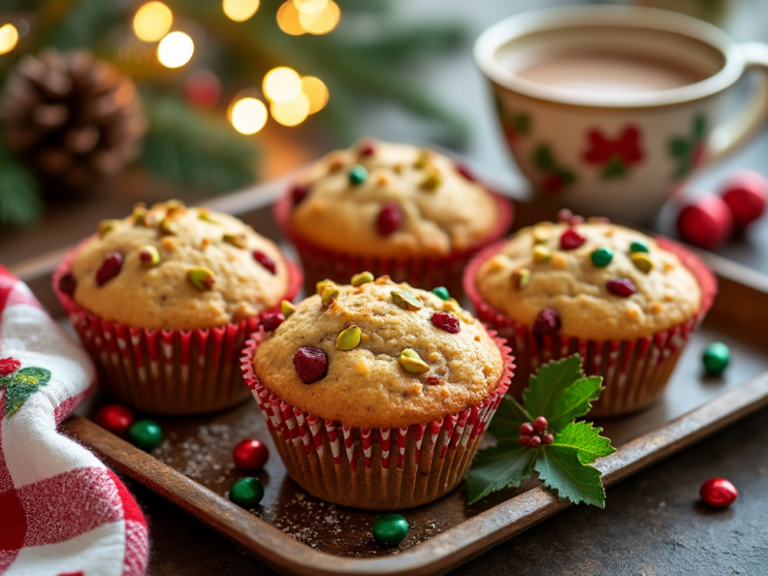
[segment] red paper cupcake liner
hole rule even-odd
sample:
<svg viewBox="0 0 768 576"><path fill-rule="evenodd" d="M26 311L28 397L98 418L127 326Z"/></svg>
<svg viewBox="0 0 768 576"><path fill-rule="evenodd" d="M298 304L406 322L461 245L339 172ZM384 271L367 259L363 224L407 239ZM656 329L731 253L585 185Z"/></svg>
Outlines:
<svg viewBox="0 0 768 576"><path fill-rule="evenodd" d="M503 356L504 370L496 389L478 405L424 424L389 428L367 428L355 427L309 414L283 401L260 382L253 370L253 357L265 334L259 330L248 340L241 363L244 376L261 410L290 477L309 493L324 500L345 506L375 510L398 510L417 506L433 501L455 488L464 476L487 427L508 387L515 366L505 341L489 330Z"/></svg>
<svg viewBox="0 0 768 576"><path fill-rule="evenodd" d="M349 254L324 248L300 236L290 225L290 215L292 207L290 195L285 194L275 204L273 210L274 217L284 234L295 246L302 261L307 289L307 293L314 293L314 287L317 282L326 278L339 283L348 283L353 275L363 271L370 271L376 277L388 275L396 282L406 282L424 289L430 289L440 286L447 287L453 296L459 298L461 294L461 276L466 265L475 254L485 247L495 242L507 232L513 219L513 209L511 200L489 191L495 200L499 217L496 226L486 237L464 250L455 250L443 257L427 257L389 258Z"/></svg>
<svg viewBox="0 0 768 576"><path fill-rule="evenodd" d="M543 364L578 352L581 356L585 374L602 376L605 389L589 414L593 417L617 416L637 411L647 406L660 396L690 336L700 325L711 306L717 291L717 282L713 274L698 257L680 245L666 238L656 238L660 247L676 254L683 264L695 277L701 289L702 298L699 312L687 321L646 337L630 340L609 340L603 341L587 340L561 335L535 336L529 327L518 324L514 319L497 310L484 300L477 289L475 279L482 264L501 250L507 244L506 240L490 246L477 255L466 269L463 282L465 292L473 304L479 319L498 331L499 336L506 338L516 359L517 367L509 390L519 399L530 378Z"/></svg>
<svg viewBox="0 0 768 576"><path fill-rule="evenodd" d="M233 406L245 400L249 396L238 363L246 338L259 327L260 317L255 317L213 328L189 330L142 329L106 320L84 309L69 295L59 289L59 279L70 271L75 255L88 239L66 254L53 276L53 289L99 371L101 385L115 398L136 409L152 413L172 415L189 415L216 411ZM286 261L290 281L284 299L293 300L302 285L302 273L294 263Z"/></svg>

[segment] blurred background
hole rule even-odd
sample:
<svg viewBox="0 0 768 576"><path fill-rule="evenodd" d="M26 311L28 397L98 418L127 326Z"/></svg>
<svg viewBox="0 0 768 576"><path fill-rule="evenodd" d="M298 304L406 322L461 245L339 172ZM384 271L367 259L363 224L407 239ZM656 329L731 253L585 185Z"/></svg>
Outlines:
<svg viewBox="0 0 768 576"><path fill-rule="evenodd" d="M483 29L510 15L543 7L582 4L574 1L518 0L174 0L148 2L127 0L3 0L0 12L0 261L7 265L77 241L94 230L101 219L126 215L134 204L176 197L191 203L283 176L335 147L347 146L363 136L441 146L465 156L483 178L513 195L525 199L528 187L509 157L493 111L489 90L472 60L471 44ZM603 4L642 4L682 11L719 25L737 40L768 40L768 2L757 0L643 0ZM686 193L690 197L711 188L736 167L768 172L762 160L768 156L768 138L765 131L736 156L693 178ZM719 252L756 268L767 267L766 256L750 246L768 239L765 225L748 237L726 245ZM672 208L659 219L658 228L671 233ZM738 90L731 107L739 106Z"/></svg>

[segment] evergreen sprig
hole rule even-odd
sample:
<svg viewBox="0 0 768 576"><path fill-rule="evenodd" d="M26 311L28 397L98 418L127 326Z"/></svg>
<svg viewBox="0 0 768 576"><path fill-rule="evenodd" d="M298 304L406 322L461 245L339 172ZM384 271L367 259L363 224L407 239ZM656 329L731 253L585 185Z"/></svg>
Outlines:
<svg viewBox="0 0 768 576"><path fill-rule="evenodd" d="M40 197L38 183L21 162L1 145L0 147L0 223L6 225L23 226L28 225L36 221L43 211L43 203Z"/></svg>

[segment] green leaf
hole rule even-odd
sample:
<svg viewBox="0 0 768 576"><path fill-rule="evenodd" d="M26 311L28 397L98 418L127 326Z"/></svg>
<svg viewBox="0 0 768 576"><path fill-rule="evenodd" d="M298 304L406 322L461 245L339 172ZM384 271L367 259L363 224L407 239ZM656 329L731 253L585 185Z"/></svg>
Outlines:
<svg viewBox="0 0 768 576"><path fill-rule="evenodd" d="M523 402L527 410L533 417L544 416L548 420L558 412L562 413L558 396L583 376L580 357L577 353L561 360L547 363L538 370L536 374L531 377L529 386L523 393Z"/></svg>
<svg viewBox="0 0 768 576"><path fill-rule="evenodd" d="M522 135L528 135L530 130L530 122L531 120L528 114L521 113L517 115L514 119L514 125L517 132Z"/></svg>
<svg viewBox="0 0 768 576"><path fill-rule="evenodd" d="M564 390L553 399L547 418L550 429L556 432L561 430L575 419L588 413L592 406L592 402L598 399L603 389L602 384L602 377L593 376L580 379Z"/></svg>
<svg viewBox="0 0 768 576"><path fill-rule="evenodd" d="M468 485L468 504L473 504L495 491L510 487L517 487L531 475L531 468L536 452L521 445L517 441L509 440L502 440L496 446L478 451L474 458L472 466L466 477Z"/></svg>
<svg viewBox="0 0 768 576"><path fill-rule="evenodd" d="M687 157L691 150L691 147L687 140L680 138L673 138L669 143L669 154L676 158L683 158Z"/></svg>
<svg viewBox="0 0 768 576"><path fill-rule="evenodd" d="M549 145L540 145L536 150L534 154L534 162L537 168L541 170L553 169L555 165L554 156Z"/></svg>
<svg viewBox="0 0 768 576"><path fill-rule="evenodd" d="M556 491L560 499L567 499L577 504L581 502L604 508L605 502L605 492L602 485L600 472L592 466L582 464L579 458L577 449L553 444L542 448L533 468L538 472L540 481L550 488Z"/></svg>
<svg viewBox="0 0 768 576"><path fill-rule="evenodd" d="M571 171L566 169L560 168L557 172L560 178L565 186L569 186L575 182L576 178L575 174Z"/></svg>
<svg viewBox="0 0 768 576"><path fill-rule="evenodd" d="M603 429L593 427L592 423L582 422L568 424L562 431L555 435L554 442L551 446L556 446L574 449L577 451L580 462L586 465L594 462L597 458L608 456L616 451L610 444L610 439L600 436Z"/></svg>
<svg viewBox="0 0 768 576"><path fill-rule="evenodd" d="M533 419L524 408L512 396L504 396L501 401L499 406L489 425L489 430L498 440L510 438L519 439L519 427L524 423L533 421Z"/></svg>
<svg viewBox="0 0 768 576"><path fill-rule="evenodd" d="M0 146L0 223L18 226L25 226L31 224L37 220L43 211L43 205L38 192L39 187L37 182L25 167L12 155Z"/></svg>
<svg viewBox="0 0 768 576"><path fill-rule="evenodd" d="M707 127L706 116L703 114L698 114L693 121L693 134L696 141L700 140L704 138L706 133L706 125Z"/></svg>
<svg viewBox="0 0 768 576"><path fill-rule="evenodd" d="M620 158L613 156L604 170L601 175L602 179L613 179L622 178L627 175L627 169L623 162Z"/></svg>
<svg viewBox="0 0 768 576"><path fill-rule="evenodd" d="M12 416L27 400L30 397L42 387L47 385L52 374L46 369L35 367L26 367L18 370L11 375L0 379L0 388L5 387L5 395L6 417Z"/></svg>

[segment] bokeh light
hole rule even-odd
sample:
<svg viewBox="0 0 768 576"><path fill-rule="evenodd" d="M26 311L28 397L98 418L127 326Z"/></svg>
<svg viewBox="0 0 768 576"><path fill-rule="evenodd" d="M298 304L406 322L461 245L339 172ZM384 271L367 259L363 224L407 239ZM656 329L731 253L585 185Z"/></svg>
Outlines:
<svg viewBox="0 0 768 576"><path fill-rule="evenodd" d="M229 112L229 119L234 128L240 133L246 135L255 134L263 128L267 120L268 116L267 108L264 103L257 99L252 97L245 97L236 100L230 107Z"/></svg>
<svg viewBox="0 0 768 576"><path fill-rule="evenodd" d="M277 21L280 28L284 33L296 36L304 34L306 32L299 20L299 13L294 3L290 0L286 0L281 6L277 13Z"/></svg>
<svg viewBox="0 0 768 576"><path fill-rule="evenodd" d="M272 102L270 108L272 116L279 123L286 126L296 126L305 120L309 113L310 107L310 103L306 94L301 92L293 99L286 102Z"/></svg>
<svg viewBox="0 0 768 576"><path fill-rule="evenodd" d="M293 2L299 12L306 14L317 14L324 10L328 4L329 0L293 0Z"/></svg>
<svg viewBox="0 0 768 576"><path fill-rule="evenodd" d="M157 55L160 63L169 68L177 68L186 64L191 58L194 52L194 44L190 36L181 31L176 31L169 34L162 39L158 46Z"/></svg>
<svg viewBox="0 0 768 576"><path fill-rule="evenodd" d="M10 52L17 45L19 34L15 26L9 23L7 23L0 27L0 54L4 54Z"/></svg>
<svg viewBox="0 0 768 576"><path fill-rule="evenodd" d="M310 14L300 11L298 16L300 24L304 28L306 32L317 35L327 34L335 28L340 20L341 12L338 4L330 0L322 10L316 14Z"/></svg>
<svg viewBox="0 0 768 576"><path fill-rule="evenodd" d="M133 28L135 33L138 38L146 42L154 42L159 40L165 36L169 31L173 22L173 15L170 9L164 3L157 1L152 1L141 6L134 16L133 23Z"/></svg>
<svg viewBox="0 0 768 576"><path fill-rule="evenodd" d="M223 0L222 7L225 14L230 19L237 22L242 22L247 20L253 16L259 8L260 0Z"/></svg>
<svg viewBox="0 0 768 576"><path fill-rule="evenodd" d="M296 71L288 67L278 67L273 69L265 75L262 87L263 92L267 99L273 102L287 102L293 100L301 93L302 87L301 79Z"/></svg>
<svg viewBox="0 0 768 576"><path fill-rule="evenodd" d="M302 92L307 96L309 103L309 108L308 113L313 114L323 109L328 101L329 95L328 89L325 85L319 78L311 76L306 76L301 79L302 87Z"/></svg>

